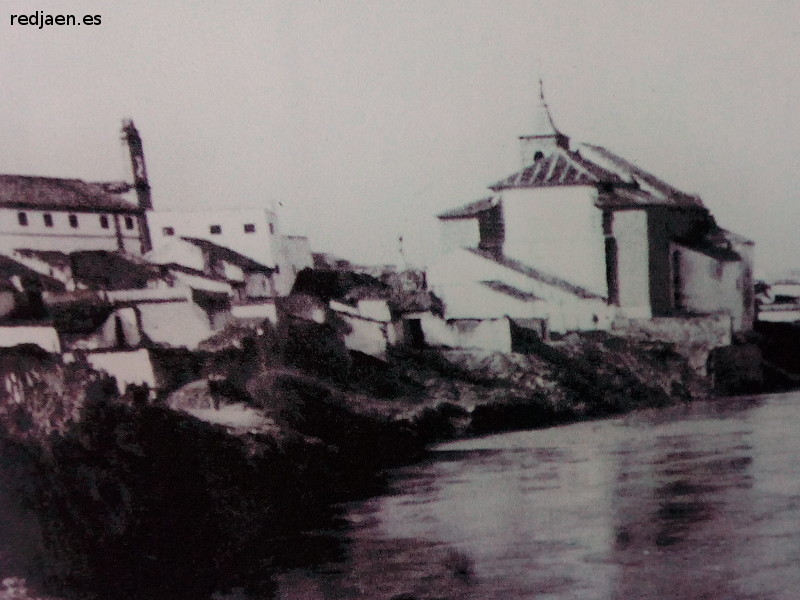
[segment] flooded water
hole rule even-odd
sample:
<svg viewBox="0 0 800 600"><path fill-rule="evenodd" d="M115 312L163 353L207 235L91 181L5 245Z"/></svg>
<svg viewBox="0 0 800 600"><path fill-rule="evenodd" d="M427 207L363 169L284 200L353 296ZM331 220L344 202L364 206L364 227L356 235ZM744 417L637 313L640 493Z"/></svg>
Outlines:
<svg viewBox="0 0 800 600"><path fill-rule="evenodd" d="M340 538L340 557L320 564L284 572L278 578L278 598L305 599L396 598L683 599L800 599L800 393L741 399L729 399L634 414L623 418L536 431L518 432L443 445L425 462L393 473L389 494L346 507L346 527Z"/></svg>

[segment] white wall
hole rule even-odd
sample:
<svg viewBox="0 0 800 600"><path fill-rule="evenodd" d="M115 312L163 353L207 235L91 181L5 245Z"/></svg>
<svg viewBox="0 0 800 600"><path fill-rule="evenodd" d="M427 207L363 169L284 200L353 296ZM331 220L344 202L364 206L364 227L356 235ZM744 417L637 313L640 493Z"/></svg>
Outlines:
<svg viewBox="0 0 800 600"><path fill-rule="evenodd" d="M618 247L618 272L620 313L633 318L649 318L651 314L649 287L650 283L649 268L649 251L646 210L622 210L613 212L613 220L612 231Z"/></svg>
<svg viewBox="0 0 800 600"><path fill-rule="evenodd" d="M276 218L270 210L256 208L244 208L240 209L175 211L149 211L147 216L154 248L158 248L176 237L193 237L203 239L231 249L251 258L260 264L271 267L275 266L279 240ZM221 234L210 234L211 225L220 225ZM175 231L173 236L167 236L163 230L169 226ZM256 230L247 234L244 230L245 225L253 225Z"/></svg>
<svg viewBox="0 0 800 600"><path fill-rule="evenodd" d="M156 388L157 384L149 353L145 348L131 351L90 352L86 356L87 361L96 371L103 371L116 378L119 393L124 394L128 386L132 384L137 385L147 384L152 389Z"/></svg>
<svg viewBox="0 0 800 600"><path fill-rule="evenodd" d="M141 316L142 330L152 341L178 347L196 348L199 343L212 335L215 331L208 315L197 305L188 301L181 302L164 302L152 303L142 302L137 305Z"/></svg>
<svg viewBox="0 0 800 600"><path fill-rule="evenodd" d="M546 315L550 330L557 333L575 330L608 330L616 312L615 307L608 306L604 298L582 298L563 289L539 281L480 256L465 250L457 250L441 257L426 271L430 290L445 302L445 316L450 319L449 305L463 312L452 314L453 318L466 316L466 312L474 301L475 310L480 309L482 318L500 318L506 316L509 304L498 299L489 304L480 304L483 294L472 296L471 291L477 281L500 281L523 291L530 292L545 302L538 303L528 318L542 318ZM527 315L514 314L510 316L523 317Z"/></svg>
<svg viewBox="0 0 800 600"><path fill-rule="evenodd" d="M65 252L84 250L118 250L118 244L115 226L115 218L119 219L120 228L126 250L137 254L141 252L139 226L136 215L118 215L101 212L73 212L53 210L36 210L0 208L0 249L7 251L19 248L39 250L55 250ZM27 215L27 226L19 225L18 215L21 211ZM45 213L52 215L53 227L47 227L43 222ZM78 220L78 227L74 228L69 225L69 215L75 215ZM108 229L101 228L100 215L105 215L108 220ZM132 229L126 228L125 216L132 218Z"/></svg>
<svg viewBox="0 0 800 600"><path fill-rule="evenodd" d="M605 246L602 228L602 211L594 205L597 193L594 187L588 186L557 187L503 190L502 195L505 232L504 254L547 273L555 275L602 296L608 295L605 273Z"/></svg>
<svg viewBox="0 0 800 600"><path fill-rule="evenodd" d="M51 353L59 353L61 349L58 335L54 327L50 326L0 326L0 347L11 347L22 344L34 344Z"/></svg>
<svg viewBox="0 0 800 600"><path fill-rule="evenodd" d="M447 319L494 319L505 316L516 318L544 318L548 314L547 303L543 301L527 301L514 298L508 295L493 290L478 282L466 282L457 284L446 284L442 286L437 286L435 293L445 302Z"/></svg>
<svg viewBox="0 0 800 600"><path fill-rule="evenodd" d="M447 253L456 249L469 247L473 248L477 248L480 241L479 222L477 218L472 218L468 219L439 219L441 236L442 252Z"/></svg>
<svg viewBox="0 0 800 600"><path fill-rule="evenodd" d="M387 323L365 319L359 317L354 315L343 313L336 313L350 326L350 332L346 334L344 341L345 345L348 349L358 351L381 359L385 359L388 340L387 329Z"/></svg>
<svg viewBox="0 0 800 600"><path fill-rule="evenodd" d="M421 325L426 344L433 346L443 346L455 348L478 348L489 351L511 352L511 337L509 320L505 318L490 320L457 320L448 322L429 313L421 315Z"/></svg>
<svg viewBox="0 0 800 600"><path fill-rule="evenodd" d="M677 251L680 257L680 265L683 300L685 309L699 313L724 313L731 317L733 330L738 331L749 326L745 324L745 309L741 278L744 265L741 261L720 261L707 255L676 244L672 244L671 253Z"/></svg>
<svg viewBox="0 0 800 600"><path fill-rule="evenodd" d="M179 265L202 272L205 270L205 261L202 249L195 245L182 240L177 237L166 237L159 244L154 246L154 249L147 253L145 257L149 262L162 265L175 264Z"/></svg>
<svg viewBox="0 0 800 600"><path fill-rule="evenodd" d="M261 303L234 305L230 308L232 316L238 319L246 319L250 320L261 319L268 319L273 325L277 324L277 313L274 301L266 301Z"/></svg>
<svg viewBox="0 0 800 600"><path fill-rule="evenodd" d="M297 275L302 269L313 267L313 259L308 238L300 236L279 236L280 251L277 256L278 272L273 275L273 284L277 295L286 296L290 293Z"/></svg>

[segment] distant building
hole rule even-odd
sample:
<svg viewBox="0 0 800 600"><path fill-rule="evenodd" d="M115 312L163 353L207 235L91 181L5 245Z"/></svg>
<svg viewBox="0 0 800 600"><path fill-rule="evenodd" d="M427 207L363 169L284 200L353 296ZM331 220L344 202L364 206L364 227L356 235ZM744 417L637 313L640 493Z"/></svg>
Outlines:
<svg viewBox="0 0 800 600"><path fill-rule="evenodd" d="M571 144L568 137L556 129L542 95L534 134L521 136L522 169L490 186L489 196L438 215L445 253L428 270L428 284L444 304L444 320L463 343L471 321L507 321L504 330L533 323L552 332L611 328L625 321L724 315L728 318L728 333L752 329L754 314L752 267L753 242L720 228L699 197L683 192L599 145Z"/></svg>
<svg viewBox="0 0 800 600"><path fill-rule="evenodd" d="M298 271L314 265L307 237L280 235L276 215L271 211L259 208L233 208L226 209L179 211L153 211L146 213L154 248L158 249L178 238L188 238L207 241L219 246L232 250L272 270L276 296L286 296L290 291Z"/></svg>
<svg viewBox="0 0 800 600"><path fill-rule="evenodd" d="M7 252L20 248L68 252L76 250L119 250L139 254L146 245L143 233L144 210L132 201L131 187L123 183L91 183L80 180L16 175L0 175L0 250Z"/></svg>

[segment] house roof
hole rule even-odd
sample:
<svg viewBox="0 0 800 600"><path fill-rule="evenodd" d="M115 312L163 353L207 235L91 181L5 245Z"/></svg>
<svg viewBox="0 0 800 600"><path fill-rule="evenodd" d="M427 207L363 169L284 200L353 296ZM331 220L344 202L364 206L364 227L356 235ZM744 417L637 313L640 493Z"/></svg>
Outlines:
<svg viewBox="0 0 800 600"><path fill-rule="evenodd" d="M498 191L506 189L556 186L579 185L591 185L605 182L614 183L625 183L618 175L584 158L578 153L557 145L541 149L541 156L527 167L490 186L492 190Z"/></svg>
<svg viewBox="0 0 800 600"><path fill-rule="evenodd" d="M55 327L62 336L73 334L83 335L95 332L108 318L114 310L113 304L98 296L93 296L82 295L62 302L50 303L49 307Z"/></svg>
<svg viewBox="0 0 800 600"><path fill-rule="evenodd" d="M67 268L71 268L69 254L63 252L51 250L17 249L14 251L21 256L27 258L33 258L48 264L53 267L62 269Z"/></svg>
<svg viewBox="0 0 800 600"><path fill-rule="evenodd" d="M672 204L684 206L692 206L703 208L702 200L697 196L682 191L620 156L601 146L589 144L582 144L580 150L583 156L595 164L600 165L619 176L624 181L632 183L634 187L650 196L653 200L662 202L668 201Z"/></svg>
<svg viewBox="0 0 800 600"><path fill-rule="evenodd" d="M12 284L13 289L18 289L13 284L13 280L17 277L20 284L27 289L34 287L39 288L40 291L64 291L65 287L63 283L54 278L41 274L5 255L0 255L0 281Z"/></svg>
<svg viewBox="0 0 800 600"><path fill-rule="evenodd" d="M149 281L166 277L162 267L118 252L96 250L98 251L77 251L70 254L69 258L73 277L91 288L106 290L139 289L146 287Z"/></svg>
<svg viewBox="0 0 800 600"><path fill-rule="evenodd" d="M48 210L95 211L138 213L143 212L137 205L124 199L122 194L131 190L129 186L122 184L90 183L77 179L69 179L33 176L13 175L0 175L0 207Z"/></svg>
<svg viewBox="0 0 800 600"><path fill-rule="evenodd" d="M529 292L524 291L500 281L493 280L491 281L481 281L480 283L496 292L504 294L517 300L529 302L539 300L541 299L535 295Z"/></svg>
<svg viewBox="0 0 800 600"><path fill-rule="evenodd" d="M440 219L451 219L472 218L479 214L497 206L500 201L499 197L494 196L490 196L444 212L436 216Z"/></svg>
<svg viewBox="0 0 800 600"><path fill-rule="evenodd" d="M471 248L466 248L466 250L483 258L515 271L547 285L555 287L584 299L603 299L603 297L580 286L578 286L556 276L546 273L522 263L517 260L504 255L499 255L495 253L483 250Z"/></svg>
<svg viewBox="0 0 800 600"><path fill-rule="evenodd" d="M334 271L305 268L298 273L291 294L303 293L320 298L326 302L332 299L347 299L352 302L359 300L380 297L386 297L388 286L370 275L345 271Z"/></svg>
<svg viewBox="0 0 800 600"><path fill-rule="evenodd" d="M538 158L534 162L523 169L490 186L493 191L512 189L560 186L594 185L602 191L600 202L610 207L664 205L705 209L699 197L681 191L652 174L601 146L582 143L575 151L560 145L543 146L537 154Z"/></svg>
<svg viewBox="0 0 800 600"><path fill-rule="evenodd" d="M209 253L211 260L223 260L239 267L245 271L254 272L262 272L273 271L274 269L260 263L238 252L231 249L200 238L186 237L181 237L182 240L200 248Z"/></svg>

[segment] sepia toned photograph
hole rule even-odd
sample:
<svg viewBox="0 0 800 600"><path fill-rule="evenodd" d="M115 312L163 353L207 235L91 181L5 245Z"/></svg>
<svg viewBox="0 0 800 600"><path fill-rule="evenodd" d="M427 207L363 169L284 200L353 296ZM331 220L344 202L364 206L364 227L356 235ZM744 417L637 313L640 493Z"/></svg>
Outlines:
<svg viewBox="0 0 800 600"><path fill-rule="evenodd" d="M800 199L793 177L800 169L800 4L792 0L686 0L283 0L5 1L0 15L0 600L798 600L800 594Z"/></svg>

